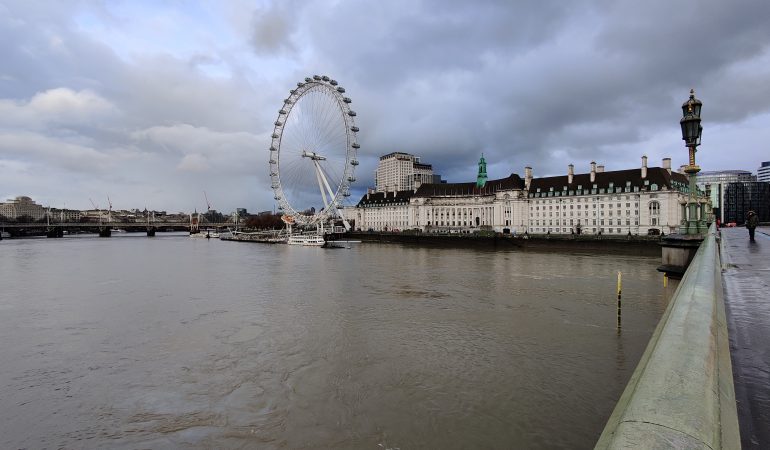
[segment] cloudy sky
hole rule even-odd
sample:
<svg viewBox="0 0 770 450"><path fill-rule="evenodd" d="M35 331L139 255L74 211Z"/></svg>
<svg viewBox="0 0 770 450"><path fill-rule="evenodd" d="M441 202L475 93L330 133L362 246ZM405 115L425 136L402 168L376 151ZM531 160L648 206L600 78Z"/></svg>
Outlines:
<svg viewBox="0 0 770 450"><path fill-rule="evenodd" d="M582 173L593 159L612 170L639 166L642 153L657 167L662 157L671 156L675 167L687 161L679 129L680 107L692 87L703 102L703 143L696 157L703 170L738 169L754 170L770 156L770 4L767 0L615 1L312 1L60 1L2 0L0 4L0 200L26 194L45 205L89 209L91 200L104 207L109 195L115 208L148 208L178 211L205 210L204 189L215 209L227 212L241 206L253 211L273 209L267 162L273 123L289 89L309 74L326 74L340 81L354 102L361 146L357 193L371 185L378 156L395 150L415 153L451 182L473 181L481 152L487 158L490 177L502 177L531 165L536 176L563 174L570 162Z"/></svg>

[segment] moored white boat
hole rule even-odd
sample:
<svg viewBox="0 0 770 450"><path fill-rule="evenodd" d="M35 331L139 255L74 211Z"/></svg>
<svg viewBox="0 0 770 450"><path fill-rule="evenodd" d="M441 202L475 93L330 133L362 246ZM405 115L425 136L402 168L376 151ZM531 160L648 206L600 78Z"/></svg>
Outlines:
<svg viewBox="0 0 770 450"><path fill-rule="evenodd" d="M288 236L287 244L291 245L314 246L323 246L326 242L323 236L317 233L310 233L306 234L292 234Z"/></svg>

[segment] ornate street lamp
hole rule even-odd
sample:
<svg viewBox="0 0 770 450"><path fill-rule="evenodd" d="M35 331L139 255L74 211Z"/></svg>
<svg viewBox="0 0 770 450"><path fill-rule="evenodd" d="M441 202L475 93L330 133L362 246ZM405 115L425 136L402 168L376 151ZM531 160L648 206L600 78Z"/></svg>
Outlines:
<svg viewBox="0 0 770 450"><path fill-rule="evenodd" d="M683 116L680 120L680 124L682 132L682 138L689 150L689 164L685 169L689 179L689 196L687 204L687 217L685 222L680 229L680 234L687 234L691 235L700 234L706 231L706 226L702 219L704 216L698 217L699 203L697 197L696 175L700 171L700 167L696 165L695 156L698 147L701 143L702 132L701 119L700 115L702 107L702 102L695 98L695 94L694 89L691 89L689 99L682 106Z"/></svg>

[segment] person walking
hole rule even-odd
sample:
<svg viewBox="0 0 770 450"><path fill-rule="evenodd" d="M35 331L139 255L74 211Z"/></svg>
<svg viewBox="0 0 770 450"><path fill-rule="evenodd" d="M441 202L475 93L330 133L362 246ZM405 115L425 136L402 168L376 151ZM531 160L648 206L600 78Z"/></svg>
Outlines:
<svg viewBox="0 0 770 450"><path fill-rule="evenodd" d="M747 214L746 226L749 232L750 242L755 242L755 230L758 224L758 217L756 213L751 209Z"/></svg>

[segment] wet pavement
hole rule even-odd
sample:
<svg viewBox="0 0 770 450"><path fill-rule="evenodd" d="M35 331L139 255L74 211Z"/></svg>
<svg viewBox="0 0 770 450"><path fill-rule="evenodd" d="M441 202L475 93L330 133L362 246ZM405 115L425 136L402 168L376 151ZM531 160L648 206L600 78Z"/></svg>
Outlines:
<svg viewBox="0 0 770 450"><path fill-rule="evenodd" d="M723 276L726 308L737 403L743 448L770 449L770 227L758 227L754 242L749 241L748 231L744 228L722 228L723 248Z"/></svg>

